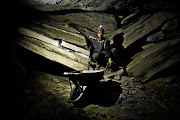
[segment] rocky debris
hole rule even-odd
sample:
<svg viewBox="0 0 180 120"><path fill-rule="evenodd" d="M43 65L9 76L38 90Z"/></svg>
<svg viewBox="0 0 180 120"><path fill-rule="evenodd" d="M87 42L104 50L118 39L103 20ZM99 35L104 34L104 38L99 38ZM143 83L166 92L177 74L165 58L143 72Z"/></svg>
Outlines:
<svg viewBox="0 0 180 120"><path fill-rule="evenodd" d="M136 93L142 91L142 89L145 87L143 85L137 82L132 81L135 79L123 76L120 80L121 85L120 85L122 89L122 92L119 99L120 100L134 96L139 93Z"/></svg>
<svg viewBox="0 0 180 120"><path fill-rule="evenodd" d="M150 120L156 117L160 117L156 114L161 114L164 118L164 115L161 109L163 109L159 106L158 106L156 101L150 96L149 95L147 91L145 91L145 87L141 84L137 82L135 82L133 78L130 78L126 76L122 76L120 80L121 85L120 85L122 89L122 93L120 94L119 98L114 107L118 110L116 111L120 111L118 114L118 112L116 113L116 117L120 119L135 119L133 120L140 119L138 120L144 119L148 119Z"/></svg>
<svg viewBox="0 0 180 120"><path fill-rule="evenodd" d="M104 74L103 78L104 76L104 79L109 79L113 81L119 82L120 78L123 74L124 73L124 69L121 67L120 66L119 70L115 71L112 71L112 69L108 68L105 70Z"/></svg>

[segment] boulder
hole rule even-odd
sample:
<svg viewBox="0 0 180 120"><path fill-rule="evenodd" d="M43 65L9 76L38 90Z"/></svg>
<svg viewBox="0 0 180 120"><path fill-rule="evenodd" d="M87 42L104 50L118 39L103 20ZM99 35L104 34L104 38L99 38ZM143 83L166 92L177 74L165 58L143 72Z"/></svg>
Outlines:
<svg viewBox="0 0 180 120"><path fill-rule="evenodd" d="M152 35L148 37L146 41L151 42L156 42L162 40L162 39L164 35L165 34L161 31L160 31L156 33L155 33Z"/></svg>

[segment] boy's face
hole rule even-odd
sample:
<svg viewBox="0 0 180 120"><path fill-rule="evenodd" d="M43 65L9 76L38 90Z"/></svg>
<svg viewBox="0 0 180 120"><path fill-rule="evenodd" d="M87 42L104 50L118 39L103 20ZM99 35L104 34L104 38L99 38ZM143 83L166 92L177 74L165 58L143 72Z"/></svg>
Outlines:
<svg viewBox="0 0 180 120"><path fill-rule="evenodd" d="M103 37L102 30L98 30L97 33L98 39L101 40L102 40L102 35Z"/></svg>

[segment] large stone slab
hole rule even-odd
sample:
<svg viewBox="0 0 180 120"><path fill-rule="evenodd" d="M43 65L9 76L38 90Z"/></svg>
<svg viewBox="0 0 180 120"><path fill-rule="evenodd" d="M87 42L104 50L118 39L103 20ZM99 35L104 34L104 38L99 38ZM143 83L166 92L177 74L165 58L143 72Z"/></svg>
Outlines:
<svg viewBox="0 0 180 120"><path fill-rule="evenodd" d="M173 39L175 40L170 40L158 43L157 43L146 48L146 47L144 47L145 49L141 52L140 52L133 57L134 60L128 64L126 70L130 76L133 76L138 81L144 82L146 81L153 76L163 70L179 62L180 62L180 56L178 52L179 52L180 43L180 39Z"/></svg>
<svg viewBox="0 0 180 120"><path fill-rule="evenodd" d="M52 44L39 40L36 38L26 36L22 35L23 36L20 36L16 42L21 46L33 52L43 56L44 57L53 61L57 62L75 70L83 70L88 68L87 59L82 56L80 56L78 52L70 50L66 48L58 46L56 46ZM55 43L56 43L56 41L52 42Z"/></svg>
<svg viewBox="0 0 180 120"><path fill-rule="evenodd" d="M174 17L177 14L165 12L159 12L157 13L156 13L150 16L145 17L139 20L139 21L123 30L122 32L124 33L124 37L123 46L126 48L130 45L137 41L139 39L156 29L161 26L163 22L169 19Z"/></svg>

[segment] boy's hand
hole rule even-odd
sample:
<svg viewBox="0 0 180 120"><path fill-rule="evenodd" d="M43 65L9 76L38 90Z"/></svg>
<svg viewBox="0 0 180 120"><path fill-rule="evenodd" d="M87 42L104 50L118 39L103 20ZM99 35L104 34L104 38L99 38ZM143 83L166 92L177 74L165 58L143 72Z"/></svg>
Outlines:
<svg viewBox="0 0 180 120"><path fill-rule="evenodd" d="M88 59L88 65L91 65L91 59Z"/></svg>
<svg viewBox="0 0 180 120"><path fill-rule="evenodd" d="M113 62L110 58L109 61L107 64L107 65L109 68L112 64Z"/></svg>

